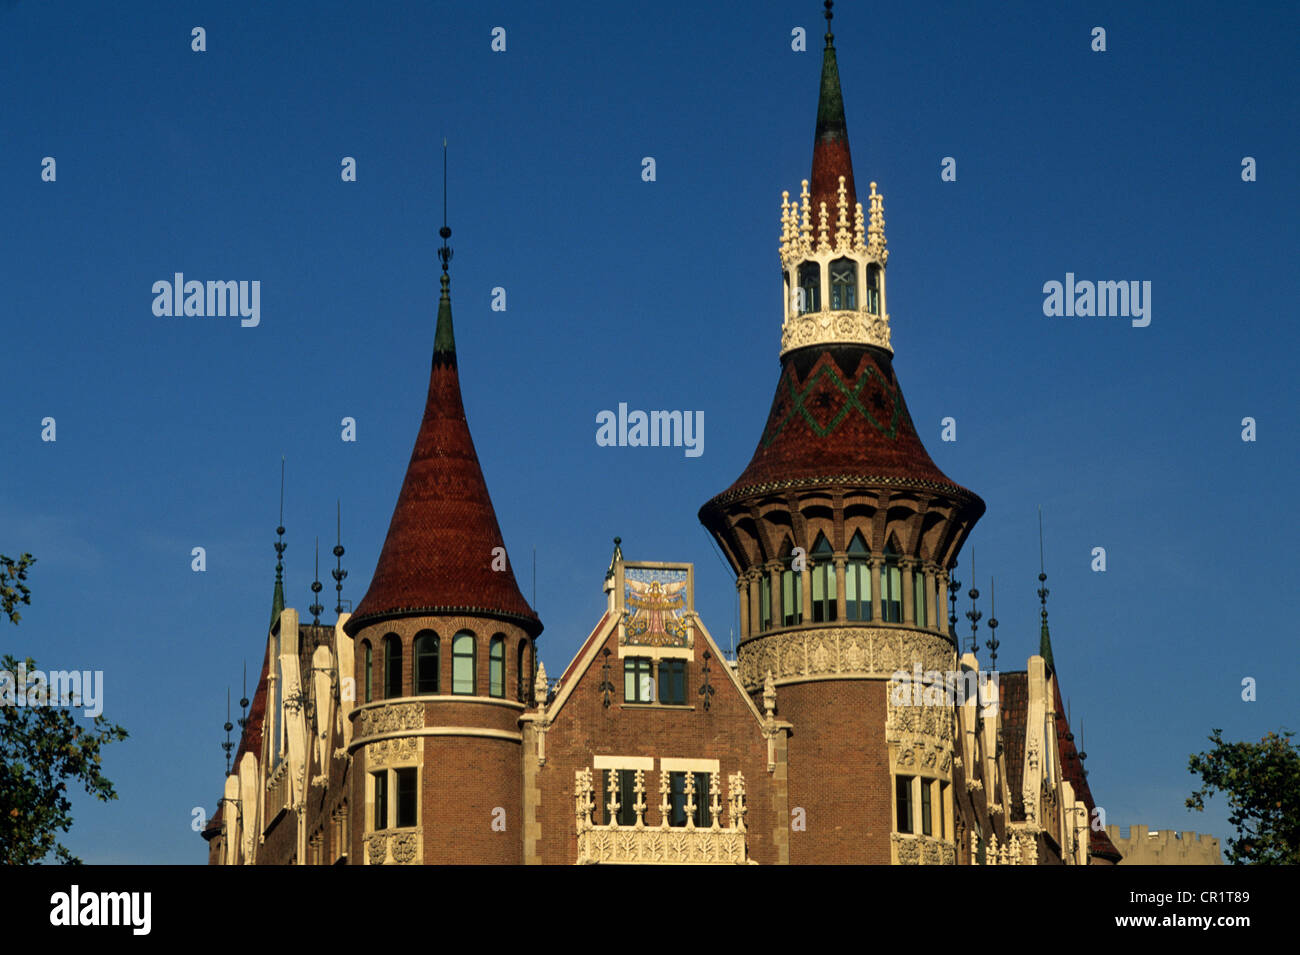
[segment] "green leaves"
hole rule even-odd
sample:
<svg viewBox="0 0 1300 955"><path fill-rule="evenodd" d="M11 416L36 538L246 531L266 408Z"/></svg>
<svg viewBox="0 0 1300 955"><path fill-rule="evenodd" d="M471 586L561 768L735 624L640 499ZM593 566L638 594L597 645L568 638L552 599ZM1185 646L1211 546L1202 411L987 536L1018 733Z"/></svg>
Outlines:
<svg viewBox="0 0 1300 955"><path fill-rule="evenodd" d="M1300 864L1300 748L1291 743L1294 732L1268 733L1258 743L1224 742L1220 729L1213 729L1209 740L1216 745L1212 751L1191 756L1188 771L1201 777L1203 785L1185 801L1189 809L1203 810L1205 797L1220 791L1227 795L1230 809L1229 823L1237 830L1237 837L1228 841L1228 860L1235 864Z"/></svg>
<svg viewBox="0 0 1300 955"><path fill-rule="evenodd" d="M24 553L16 560L0 554L0 607L13 624L17 624L21 618L16 608L19 603L30 605L30 590L24 584L28 568L36 561L30 553Z"/></svg>
<svg viewBox="0 0 1300 955"><path fill-rule="evenodd" d="M80 863L56 838L58 833L70 831L72 823L69 782L80 783L88 794L104 802L117 797L110 781L101 774L101 745L128 737L125 729L98 715L88 727L77 724L71 709L42 705L18 705L0 705L0 865L33 864L46 860L51 854L62 864ZM36 561L29 553L15 560L0 554L0 607L13 623L20 621L17 604L30 604L30 591L24 584L28 568ZM7 655L0 659L0 668L16 681L20 670L19 660ZM29 674L36 670L35 661L27 657L23 670Z"/></svg>

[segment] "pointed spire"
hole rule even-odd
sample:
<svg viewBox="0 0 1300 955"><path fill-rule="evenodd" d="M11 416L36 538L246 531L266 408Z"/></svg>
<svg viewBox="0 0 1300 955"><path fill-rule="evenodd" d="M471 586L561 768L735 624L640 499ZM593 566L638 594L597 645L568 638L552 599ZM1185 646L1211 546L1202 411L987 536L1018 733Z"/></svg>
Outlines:
<svg viewBox="0 0 1300 955"><path fill-rule="evenodd" d="M1051 645L1046 602L1049 591L1045 584L1046 578L1043 539L1042 508L1040 504L1039 509L1040 563L1040 573L1038 577L1040 584L1038 591L1041 606L1040 645L1039 655L1043 657L1049 674L1054 672L1054 662Z"/></svg>
<svg viewBox="0 0 1300 955"><path fill-rule="evenodd" d="M812 173L812 202L814 210L818 210L820 202L825 202L829 210L837 207L839 177L844 176L848 208L854 208L857 202L843 101L831 23L833 0L825 0L827 26L815 134Z"/></svg>
<svg viewBox="0 0 1300 955"><path fill-rule="evenodd" d="M452 232L446 224L446 176L444 139L444 224L440 230L441 289L430 376L424 414L383 546L370 584L345 628L351 636L380 619L437 614L471 614L497 617L516 623L533 637L542 631L541 622L518 588L465 416L452 328L448 267L453 252L446 242Z"/></svg>
<svg viewBox="0 0 1300 955"><path fill-rule="evenodd" d="M285 460L282 454L282 467L280 501L280 518L276 531L279 538L274 546L277 555L276 576L274 587L272 613L269 628L274 628L277 623L285 605L283 582L283 572L282 555L287 546L282 539L285 532L283 522L284 470Z"/></svg>

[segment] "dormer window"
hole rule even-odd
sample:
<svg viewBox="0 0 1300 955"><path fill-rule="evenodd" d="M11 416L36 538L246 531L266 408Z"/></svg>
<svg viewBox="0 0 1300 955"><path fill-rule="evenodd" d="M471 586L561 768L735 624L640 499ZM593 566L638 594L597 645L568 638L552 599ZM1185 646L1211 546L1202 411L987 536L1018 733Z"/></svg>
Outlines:
<svg viewBox="0 0 1300 955"><path fill-rule="evenodd" d="M857 270L856 262L846 257L829 263L831 306L832 310L856 310L857 306L856 286Z"/></svg>
<svg viewBox="0 0 1300 955"><path fill-rule="evenodd" d="M820 311L820 265L814 262L805 263L799 267L800 314Z"/></svg>
<svg viewBox="0 0 1300 955"><path fill-rule="evenodd" d="M867 267L867 311L874 314L880 314L880 267L874 263Z"/></svg>

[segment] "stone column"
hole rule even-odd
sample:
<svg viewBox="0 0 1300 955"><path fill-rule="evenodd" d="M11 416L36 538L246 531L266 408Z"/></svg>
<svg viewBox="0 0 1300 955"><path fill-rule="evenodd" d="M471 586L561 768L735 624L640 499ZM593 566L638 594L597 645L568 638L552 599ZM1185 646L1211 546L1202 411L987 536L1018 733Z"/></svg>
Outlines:
<svg viewBox="0 0 1300 955"><path fill-rule="evenodd" d="M750 600L749 596L750 582L746 575L742 575L737 578L737 587L739 607L740 629L739 637L742 639L750 635Z"/></svg>
<svg viewBox="0 0 1300 955"><path fill-rule="evenodd" d="M781 579L782 567L778 561L767 565L770 583L772 624L774 628L783 626L784 611Z"/></svg>
<svg viewBox="0 0 1300 955"><path fill-rule="evenodd" d="M836 596L836 621L845 621L847 617L846 578L847 557L843 556L834 556L835 576L837 589Z"/></svg>
<svg viewBox="0 0 1300 955"><path fill-rule="evenodd" d="M951 635L948 617L948 593L949 575L947 570L941 568L937 570L936 589L936 599L937 603L936 610L936 627L944 634Z"/></svg>
<svg viewBox="0 0 1300 955"><path fill-rule="evenodd" d="M903 591L902 597L903 609L903 623L914 626L916 622L914 611L914 575L916 563L913 559L904 557L899 560L901 582Z"/></svg>
<svg viewBox="0 0 1300 955"><path fill-rule="evenodd" d="M884 562L882 557L872 555L868 559L872 589L871 595L872 621L877 624L883 620L882 611L881 586L881 571Z"/></svg>

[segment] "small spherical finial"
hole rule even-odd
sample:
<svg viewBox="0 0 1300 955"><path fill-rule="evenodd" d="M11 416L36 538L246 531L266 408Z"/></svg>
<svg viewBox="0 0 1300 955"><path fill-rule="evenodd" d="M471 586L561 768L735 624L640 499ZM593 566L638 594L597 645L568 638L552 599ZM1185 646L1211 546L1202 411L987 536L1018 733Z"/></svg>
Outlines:
<svg viewBox="0 0 1300 955"><path fill-rule="evenodd" d="M232 731L234 725L228 721L224 725L224 731L228 733Z"/></svg>
<svg viewBox="0 0 1300 955"><path fill-rule="evenodd" d="M621 544L621 537L617 536L613 539L616 546Z"/></svg>
<svg viewBox="0 0 1300 955"><path fill-rule="evenodd" d="M277 526L276 531L277 535L283 536L286 531L283 526Z"/></svg>
<svg viewBox="0 0 1300 955"><path fill-rule="evenodd" d="M439 231L439 235L445 240L449 238L452 233L450 228L444 225Z"/></svg>

